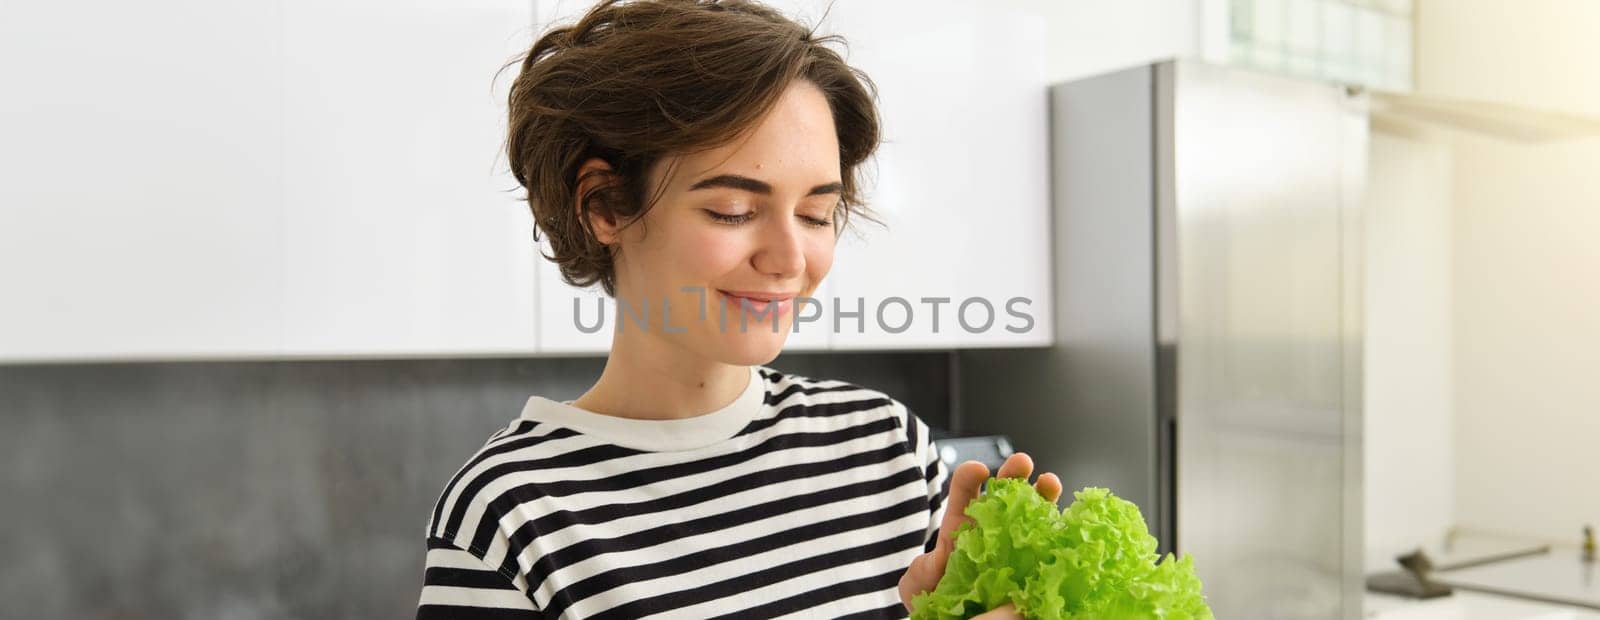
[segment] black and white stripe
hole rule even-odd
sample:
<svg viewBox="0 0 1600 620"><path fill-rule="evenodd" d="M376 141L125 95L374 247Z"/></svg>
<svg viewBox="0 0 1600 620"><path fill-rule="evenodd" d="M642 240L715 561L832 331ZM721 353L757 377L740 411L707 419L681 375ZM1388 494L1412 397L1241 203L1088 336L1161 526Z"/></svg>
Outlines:
<svg viewBox="0 0 1600 620"><path fill-rule="evenodd" d="M538 408L562 406L533 398L522 416L494 435L445 485L427 525L428 556L418 618L524 618L905 617L895 587L913 557L932 548L944 505L941 491L946 473L930 442L927 425L899 403L878 392L842 382L814 380L757 367L762 394L738 432L687 450L656 450L628 446L542 418Z"/></svg>

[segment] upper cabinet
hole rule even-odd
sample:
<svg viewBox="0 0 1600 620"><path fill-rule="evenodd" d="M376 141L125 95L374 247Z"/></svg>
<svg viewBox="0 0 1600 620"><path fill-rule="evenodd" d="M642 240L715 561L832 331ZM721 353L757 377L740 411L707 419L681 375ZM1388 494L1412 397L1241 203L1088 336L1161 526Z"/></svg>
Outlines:
<svg viewBox="0 0 1600 620"><path fill-rule="evenodd" d="M528 353L535 351L535 254L529 218L500 152L506 78L495 84L495 71L530 42L531 7L527 3L401 4L359 0L195 4L164 0L153 5L9 3L0 12L0 67L8 82L0 107L0 277L6 292L0 308L0 361L241 358Z"/></svg>
<svg viewBox="0 0 1600 620"><path fill-rule="evenodd" d="M1415 1L1408 0L1200 0L1202 58L1218 65L1230 65L1310 79L1363 86L1382 91L1410 92L1414 81ZM1441 13L1473 13L1473 9L1455 7L1458 0L1448 0L1451 5Z"/></svg>
<svg viewBox="0 0 1600 620"><path fill-rule="evenodd" d="M425 355L531 353L536 349L535 281L537 249L532 238L532 219L501 152L505 123L505 96L516 67L496 77L496 71L531 44L531 6L522 2L460 3L396 3L377 0L280 0L282 37L282 180L284 349L289 355Z"/></svg>
<svg viewBox="0 0 1600 620"><path fill-rule="evenodd" d="M599 285L581 289L564 283L556 263L538 256L537 325L541 352L553 355L578 354L599 354L609 351L615 321L615 302L605 295ZM548 256L551 252L547 238L542 235L538 251Z"/></svg>
<svg viewBox="0 0 1600 620"><path fill-rule="evenodd" d="M884 226L864 222L841 240L833 269L830 310L863 314L858 318L839 315L832 345L839 349L884 349L1046 345L1051 342L1048 146L1045 24L1030 13L1007 5L943 1L930 3L842 2L832 4L821 29L844 36L849 42L849 61L869 75L879 88L883 143L869 166L869 200ZM811 8L803 17L823 15L823 8Z"/></svg>
<svg viewBox="0 0 1600 620"><path fill-rule="evenodd" d="M1600 30L1600 2L1521 2L1512 7L1489 0L1416 0L1416 92L1426 96L1519 107L1531 111L1590 120L1600 116L1600 70L1592 60L1597 49L1595 33Z"/></svg>
<svg viewBox="0 0 1600 620"><path fill-rule="evenodd" d="M0 4L0 75L6 76L0 101L0 361L266 356L279 352L283 329L284 162L280 20L281 8L270 3L184 3L178 19L176 3L91 3L20 2Z"/></svg>
<svg viewBox="0 0 1600 620"><path fill-rule="evenodd" d="M592 3L580 1L401 3L360 0L193 3L159 0L134 7L109 1L82 4L9 3L0 8L0 71L8 81L0 105L0 250L0 362L122 360L596 354L608 349L613 316L598 333L589 329L603 296L566 285L532 238L532 219L503 153L507 91L518 67L500 73L551 21L574 17ZM1041 345L1050 342L1044 28L1014 3L837 2L784 0L777 7L849 39L848 58L879 85L885 143L868 166L867 198L885 225L857 221L841 240L832 273L817 292L823 313L790 337L789 350L934 348Z"/></svg>

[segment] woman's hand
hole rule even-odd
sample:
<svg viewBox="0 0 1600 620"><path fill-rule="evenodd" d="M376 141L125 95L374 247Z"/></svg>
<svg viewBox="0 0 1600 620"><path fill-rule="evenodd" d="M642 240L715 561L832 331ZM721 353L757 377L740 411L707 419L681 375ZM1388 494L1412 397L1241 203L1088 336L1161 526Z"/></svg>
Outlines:
<svg viewBox="0 0 1600 620"><path fill-rule="evenodd" d="M899 594L908 611L912 609L911 599L920 592L933 590L943 576L949 555L953 550L953 535L960 525L972 519L964 514L967 505L980 494L982 485L990 476L987 466L977 461L966 461L958 466L953 473L945 510L934 551L917 556L899 581ZM1010 456L1001 467L996 477L1028 479L1033 469L1033 461L1024 453L1018 452ZM1033 486L1045 499L1055 502L1063 492L1060 479L1052 472L1039 475ZM993 620L1020 619L1013 606L1008 604L978 616L974 620Z"/></svg>

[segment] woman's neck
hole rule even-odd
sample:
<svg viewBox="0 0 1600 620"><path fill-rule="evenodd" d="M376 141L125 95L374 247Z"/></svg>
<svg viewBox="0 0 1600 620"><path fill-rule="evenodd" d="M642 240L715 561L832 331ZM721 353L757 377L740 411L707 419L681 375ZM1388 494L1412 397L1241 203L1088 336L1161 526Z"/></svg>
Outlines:
<svg viewBox="0 0 1600 620"><path fill-rule="evenodd" d="M627 338L627 332L617 334L601 376L595 385L572 403L575 407L596 413L626 418L660 420L688 418L716 411L733 402L748 386L751 375L747 366L733 365L706 359L658 338Z"/></svg>

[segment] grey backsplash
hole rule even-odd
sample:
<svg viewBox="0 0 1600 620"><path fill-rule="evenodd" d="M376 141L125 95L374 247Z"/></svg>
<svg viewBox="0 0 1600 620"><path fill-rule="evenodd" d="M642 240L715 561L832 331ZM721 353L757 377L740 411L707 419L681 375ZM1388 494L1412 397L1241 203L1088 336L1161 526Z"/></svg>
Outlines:
<svg viewBox="0 0 1600 620"><path fill-rule="evenodd" d="M0 493L5 505L0 541L8 560L0 564L0 618L249 620L412 617L419 592L428 512L446 481L488 437L515 417L530 394L569 400L588 388L604 363L599 358L127 363L0 366ZM891 394L937 428L948 428L950 409L950 353L787 354L769 365L790 373L847 380Z"/></svg>

